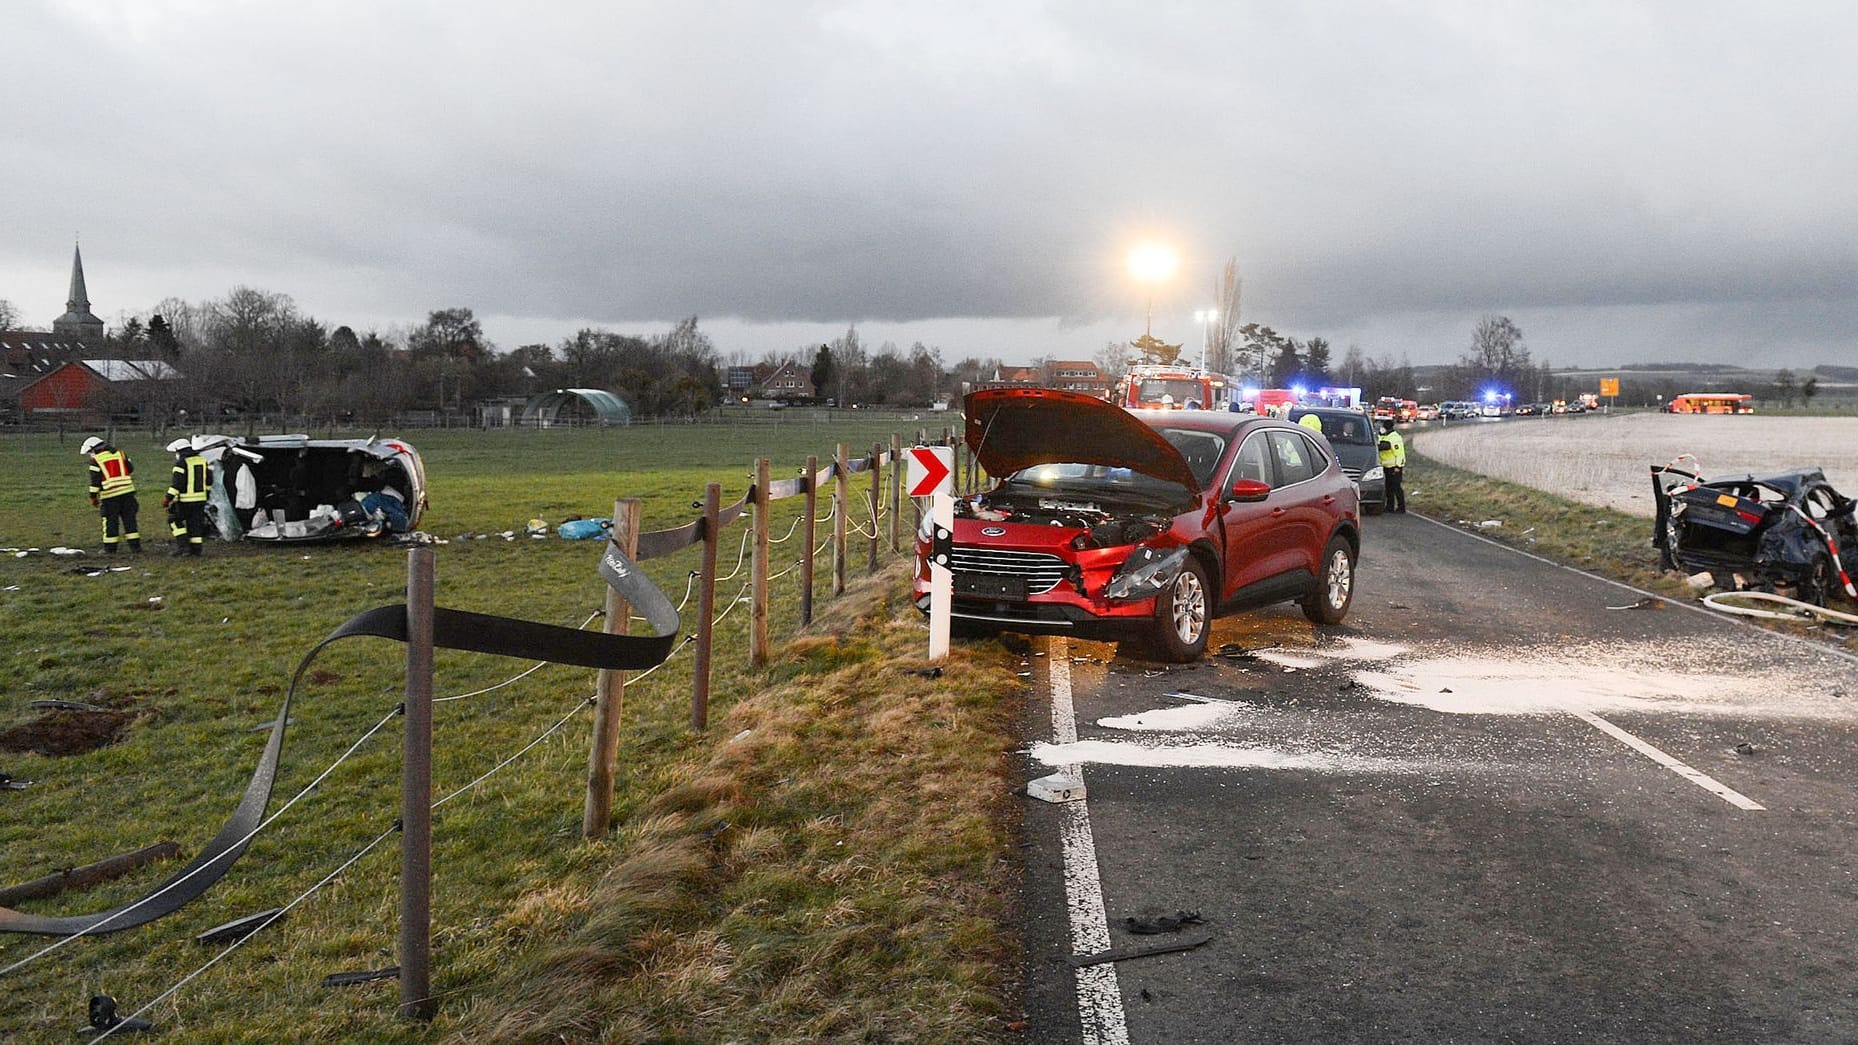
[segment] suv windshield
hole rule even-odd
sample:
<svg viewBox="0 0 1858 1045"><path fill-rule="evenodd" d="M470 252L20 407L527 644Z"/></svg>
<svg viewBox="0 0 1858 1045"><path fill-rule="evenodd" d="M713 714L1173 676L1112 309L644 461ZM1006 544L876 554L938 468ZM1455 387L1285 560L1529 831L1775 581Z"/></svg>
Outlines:
<svg viewBox="0 0 1858 1045"><path fill-rule="evenodd" d="M1168 502L1180 500L1182 486L1128 468L1088 463L1050 463L1027 468L1008 476L1006 483L1014 486L1077 493L1092 493L1102 495L1132 495ZM1197 484L1203 489L1210 483L1227 444L1223 434L1195 430L1161 428L1158 433L1179 451L1188 464Z"/></svg>
<svg viewBox="0 0 1858 1045"><path fill-rule="evenodd" d="M1350 414L1345 416L1316 414L1320 421L1323 434L1332 444L1374 445L1376 441L1367 418L1361 415ZM1295 421L1306 415L1293 415L1291 420Z"/></svg>

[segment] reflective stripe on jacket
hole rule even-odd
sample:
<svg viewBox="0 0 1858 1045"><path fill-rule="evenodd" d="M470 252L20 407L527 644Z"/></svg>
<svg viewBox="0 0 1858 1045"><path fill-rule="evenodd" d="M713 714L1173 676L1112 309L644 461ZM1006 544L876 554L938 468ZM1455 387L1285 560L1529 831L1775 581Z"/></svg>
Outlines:
<svg viewBox="0 0 1858 1045"><path fill-rule="evenodd" d="M204 502L208 497L208 489L211 479L211 469L204 457L197 454L177 459L172 471L168 496L180 502Z"/></svg>
<svg viewBox="0 0 1858 1045"><path fill-rule="evenodd" d="M1379 441L1379 460L1383 467L1404 467L1406 457L1403 438L1398 431L1381 434Z"/></svg>
<svg viewBox="0 0 1858 1045"><path fill-rule="evenodd" d="M104 499L134 492L133 465L125 453L119 450L111 449L100 451L93 455L89 475L89 493Z"/></svg>

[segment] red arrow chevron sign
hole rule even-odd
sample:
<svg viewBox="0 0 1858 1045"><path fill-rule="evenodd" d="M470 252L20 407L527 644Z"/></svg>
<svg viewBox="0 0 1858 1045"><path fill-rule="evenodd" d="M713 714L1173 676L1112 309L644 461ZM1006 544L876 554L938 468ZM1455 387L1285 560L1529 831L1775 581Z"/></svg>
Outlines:
<svg viewBox="0 0 1858 1045"><path fill-rule="evenodd" d="M912 447L908 452L906 482L908 495L912 497L930 496L938 492L949 492L948 487L953 465L953 446Z"/></svg>

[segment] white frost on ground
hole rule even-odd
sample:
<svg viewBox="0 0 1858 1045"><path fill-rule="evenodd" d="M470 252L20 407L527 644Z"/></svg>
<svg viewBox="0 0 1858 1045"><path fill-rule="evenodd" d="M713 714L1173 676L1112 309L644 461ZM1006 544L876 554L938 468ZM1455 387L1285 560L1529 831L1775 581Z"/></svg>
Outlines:
<svg viewBox="0 0 1858 1045"><path fill-rule="evenodd" d="M1578 501L1649 517L1654 513L1649 466L1666 464L1681 454L1695 455L1706 477L1774 473L1802 467L1823 467L1831 484L1848 495L1858 495L1858 417L1691 416L1650 413L1613 416L1560 417L1465 423L1415 429L1408 442L1420 454L1458 468L1551 492ZM1423 499L1423 491L1408 491Z"/></svg>
<svg viewBox="0 0 1858 1045"><path fill-rule="evenodd" d="M1381 699L1450 714L1531 715L1571 712L1660 712L1711 716L1752 715L1822 719L1858 719L1858 675L1834 665L1763 665L1734 643L1689 646L1683 659L1673 660L1669 646L1651 642L1591 642L1530 649L1441 648L1355 672L1354 679ZM1746 670L1728 673L1740 664Z"/></svg>

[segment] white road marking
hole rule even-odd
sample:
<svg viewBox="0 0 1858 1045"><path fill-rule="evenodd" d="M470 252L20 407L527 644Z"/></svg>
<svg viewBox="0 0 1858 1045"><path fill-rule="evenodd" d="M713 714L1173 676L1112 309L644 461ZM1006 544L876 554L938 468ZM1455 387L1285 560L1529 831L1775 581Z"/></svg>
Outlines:
<svg viewBox="0 0 1858 1045"><path fill-rule="evenodd" d="M1699 786L1742 810L1763 811L1765 807L1666 753L1647 742L1595 714L1585 711L1572 711L1570 713Z"/></svg>
<svg viewBox="0 0 1858 1045"><path fill-rule="evenodd" d="M1066 895L1073 954L1092 954L1109 950L1111 942L1086 799L1064 804L1061 808L1061 829ZM1113 962L1104 962L1075 970L1081 1039L1087 1045L1126 1045L1129 1041L1118 976ZM1047 638L1054 743L1065 745L1077 743L1077 735L1069 668L1068 641L1061 637ZM1073 764L1059 767L1059 771L1083 780L1082 765Z"/></svg>
<svg viewBox="0 0 1858 1045"><path fill-rule="evenodd" d="M1303 770L1323 772L1369 772L1392 773L1416 771L1414 764L1398 760L1288 751L1279 749L1216 743L1150 743L1093 740L1061 745L1036 743L1028 750L1031 758L1068 773L1074 765L1109 765L1158 768L1193 768Z"/></svg>

